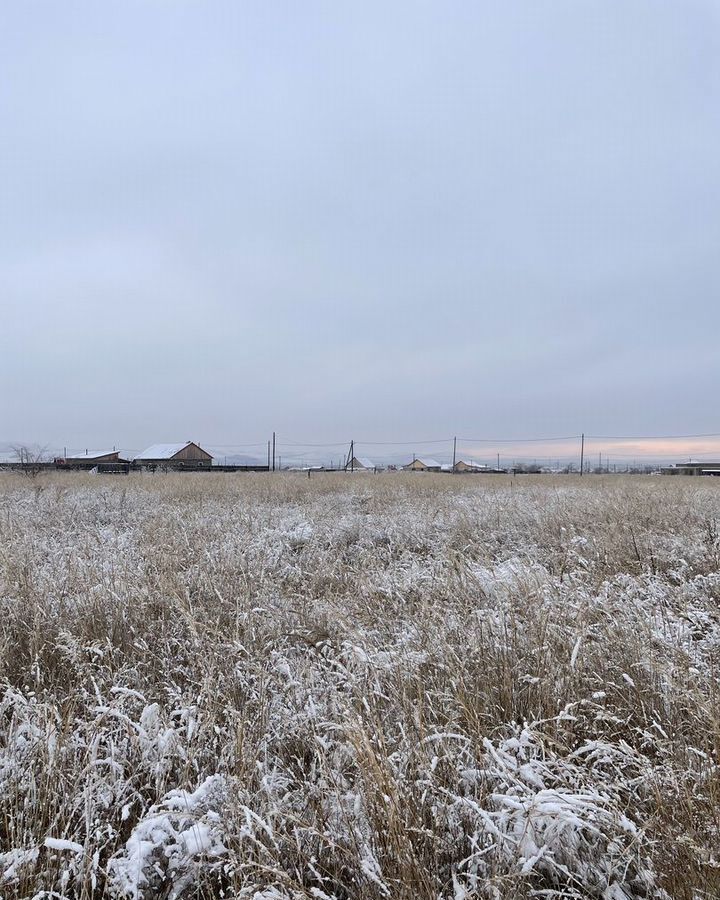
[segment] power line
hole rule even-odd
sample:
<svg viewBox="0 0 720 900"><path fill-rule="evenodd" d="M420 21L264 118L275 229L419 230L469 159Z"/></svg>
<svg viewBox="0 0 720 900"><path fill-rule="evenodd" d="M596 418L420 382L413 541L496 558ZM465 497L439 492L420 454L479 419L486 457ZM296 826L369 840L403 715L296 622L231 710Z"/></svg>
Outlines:
<svg viewBox="0 0 720 900"><path fill-rule="evenodd" d="M447 444L453 441L453 437L447 437L449 438L426 440L389 441L355 441L355 443L367 446L401 446L416 445L439 444Z"/></svg>
<svg viewBox="0 0 720 900"><path fill-rule="evenodd" d="M715 437L720 437L720 433L706 433L702 434L660 435L634 435L616 436L590 435L586 434L586 438L597 440L672 440Z"/></svg>
<svg viewBox="0 0 720 900"><path fill-rule="evenodd" d="M453 438L449 438L428 440L383 441L371 441L355 440L355 445L372 446L405 446L435 444L447 444L452 442ZM328 442L319 443L307 442L296 442L278 439L278 443L286 447L330 447L347 446L348 441Z"/></svg>
<svg viewBox="0 0 720 900"><path fill-rule="evenodd" d="M210 441L202 441L206 445L216 449L252 448L259 447L266 447L266 441L254 443L223 444L221 444Z"/></svg>
<svg viewBox="0 0 720 900"><path fill-rule="evenodd" d="M529 445L534 444L540 447L558 442L580 442L581 434L563 436L480 438L457 437L457 447L465 452L472 451L480 445L484 447L495 446ZM661 441L678 441L687 440L720 439L720 432L707 433L648 435L601 435L585 434L585 441L596 445L600 442ZM453 445L453 437L417 440L375 440L369 441L355 440L354 447L411 448L418 450L423 447L444 445L449 448ZM297 453L306 449L306 455L313 455L313 447L322 452L347 447L347 440L321 442L313 441L305 442L278 439L277 444ZM216 450L254 450L267 447L265 441L229 444L202 441L208 446ZM670 447L663 451L649 446L629 452L627 458L639 458L643 456L670 457L681 450ZM720 448L707 447L690 450L694 456L720 453ZM47 444L45 449L48 453L58 451L62 448ZM7 441L3 443L9 452L18 442ZM119 448L120 452L132 452L134 448ZM68 448L72 452L82 452L81 448ZM615 458L623 458L623 453L614 453ZM631 450L619 446L618 450Z"/></svg>
<svg viewBox="0 0 720 900"><path fill-rule="evenodd" d="M469 443L508 444L533 443L546 443L556 441L580 440L581 434L567 436L555 437L521 438L504 438L500 439L496 438L491 439L487 438L478 439L472 438L459 437L458 440Z"/></svg>
<svg viewBox="0 0 720 900"><path fill-rule="evenodd" d="M319 448L332 447L347 446L348 441L328 442L319 443L307 442L295 442L282 439L279 436L277 440L277 444L285 447L321 447Z"/></svg>

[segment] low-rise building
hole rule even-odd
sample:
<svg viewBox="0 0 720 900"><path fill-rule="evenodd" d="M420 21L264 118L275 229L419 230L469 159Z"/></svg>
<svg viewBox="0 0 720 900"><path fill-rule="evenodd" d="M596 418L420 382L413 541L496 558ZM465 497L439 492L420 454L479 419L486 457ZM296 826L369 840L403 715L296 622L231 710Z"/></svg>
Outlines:
<svg viewBox="0 0 720 900"><path fill-rule="evenodd" d="M366 457L360 457L354 456L347 466L347 469L354 470L366 470L373 471L377 468L374 462L370 459Z"/></svg>
<svg viewBox="0 0 720 900"><path fill-rule="evenodd" d="M421 471L440 472L442 468L441 463L429 457L415 458L402 468L407 471Z"/></svg>
<svg viewBox="0 0 720 900"><path fill-rule="evenodd" d="M662 475L688 475L692 476L707 475L711 475L720 476L720 462L710 462L704 461L690 460L685 463L677 463L660 469Z"/></svg>
<svg viewBox="0 0 720 900"><path fill-rule="evenodd" d="M473 460L465 460L461 459L456 462L454 468L456 472L464 473L488 471L490 469L487 465L479 463Z"/></svg>
<svg viewBox="0 0 720 900"><path fill-rule="evenodd" d="M113 450L91 450L87 449L83 452L69 455L63 458L63 464L69 467L82 468L92 468L99 464L118 463L126 462L127 460L121 458L120 451Z"/></svg>
<svg viewBox="0 0 720 900"><path fill-rule="evenodd" d="M134 463L144 467L179 468L203 468L211 466L213 458L211 454L192 441L181 443L156 444L147 448L141 453L134 457Z"/></svg>

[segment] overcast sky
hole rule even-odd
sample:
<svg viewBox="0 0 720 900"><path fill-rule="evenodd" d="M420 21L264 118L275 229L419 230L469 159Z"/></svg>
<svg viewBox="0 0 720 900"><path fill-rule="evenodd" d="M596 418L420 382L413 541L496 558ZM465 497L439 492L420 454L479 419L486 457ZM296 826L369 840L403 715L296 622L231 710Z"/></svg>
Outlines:
<svg viewBox="0 0 720 900"><path fill-rule="evenodd" d="M190 438L216 445L264 440L273 429L294 440L399 440L459 434L494 437L577 434L645 435L718 431L720 295L720 5L714 0L551 0L445 3L238 2L155 0L25 2L0 6L0 441L135 447Z"/></svg>

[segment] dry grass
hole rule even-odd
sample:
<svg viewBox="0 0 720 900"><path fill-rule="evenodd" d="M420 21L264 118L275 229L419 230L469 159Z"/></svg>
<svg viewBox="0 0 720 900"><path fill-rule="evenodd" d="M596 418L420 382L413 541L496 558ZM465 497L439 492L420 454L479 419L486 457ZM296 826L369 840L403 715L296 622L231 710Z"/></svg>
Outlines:
<svg viewBox="0 0 720 900"><path fill-rule="evenodd" d="M701 479L454 478L443 476L170 476L106 479L78 475L43 477L32 483L5 474L0 481L0 892L3 897L197 897L463 900L467 898L700 898L720 896L719 822L720 482Z"/></svg>

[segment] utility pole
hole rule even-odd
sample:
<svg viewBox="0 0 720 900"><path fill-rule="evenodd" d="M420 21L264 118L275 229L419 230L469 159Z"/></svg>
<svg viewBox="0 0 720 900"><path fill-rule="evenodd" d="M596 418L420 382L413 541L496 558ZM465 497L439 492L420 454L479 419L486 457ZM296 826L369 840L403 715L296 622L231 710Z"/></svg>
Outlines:
<svg viewBox="0 0 720 900"><path fill-rule="evenodd" d="M581 446L580 469L580 476L583 476L584 472L584 432L581 435Z"/></svg>
<svg viewBox="0 0 720 900"><path fill-rule="evenodd" d="M456 455L457 441L457 437L453 437L453 461L452 468L453 474L456 470Z"/></svg>
<svg viewBox="0 0 720 900"><path fill-rule="evenodd" d="M498 451L497 456L497 469L499 473L500 467L500 455Z"/></svg>
<svg viewBox="0 0 720 900"><path fill-rule="evenodd" d="M351 472L354 472L354 440L351 440L350 447L350 464Z"/></svg>
<svg viewBox="0 0 720 900"><path fill-rule="evenodd" d="M276 451L276 435L273 430L272 439L272 471L275 471L276 465L275 467Z"/></svg>

